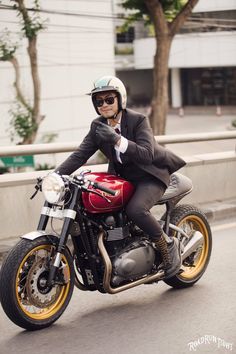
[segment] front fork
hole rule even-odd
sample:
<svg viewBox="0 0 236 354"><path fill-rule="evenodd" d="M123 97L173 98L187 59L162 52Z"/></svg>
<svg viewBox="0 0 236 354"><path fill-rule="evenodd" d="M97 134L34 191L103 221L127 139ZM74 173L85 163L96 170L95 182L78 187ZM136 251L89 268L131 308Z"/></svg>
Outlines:
<svg viewBox="0 0 236 354"><path fill-rule="evenodd" d="M68 232L70 228L71 224L74 220L71 218L66 217L64 220L64 221L61 233L59 240L59 245L58 243L56 255L54 261L54 262L50 267L48 279L47 281L47 285L50 286L54 285L58 270L60 265L63 252L68 239Z"/></svg>
<svg viewBox="0 0 236 354"><path fill-rule="evenodd" d="M59 242L57 246L56 255L53 264L50 265L49 274L47 282L47 285L50 286L54 285L58 270L60 265L63 252L68 239L69 233L70 228L72 223L74 222L76 215L76 211L75 211L77 203L79 190L75 189L72 199L69 206L66 210L66 216L64 217L64 221L59 239ZM49 215L45 214L41 214L37 230L45 230L47 226ZM50 210L53 206L47 202L45 202L44 206L44 210Z"/></svg>

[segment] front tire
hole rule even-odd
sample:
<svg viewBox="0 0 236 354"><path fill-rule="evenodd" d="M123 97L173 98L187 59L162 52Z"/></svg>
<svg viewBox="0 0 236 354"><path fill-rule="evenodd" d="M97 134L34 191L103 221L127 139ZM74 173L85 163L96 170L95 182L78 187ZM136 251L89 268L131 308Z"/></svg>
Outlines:
<svg viewBox="0 0 236 354"><path fill-rule="evenodd" d="M49 326L59 318L65 310L72 296L74 284L74 271L72 258L67 248L62 256L61 262L58 273L58 283L52 287L48 287L46 283L48 274L48 269L49 261L53 259L56 244L59 240L54 236L36 238L32 241L25 239L21 239L9 253L2 266L0 277L0 298L3 309L9 318L17 325L28 330L38 330Z"/></svg>
<svg viewBox="0 0 236 354"><path fill-rule="evenodd" d="M200 231L203 236L203 242L188 258L184 260L181 267L182 273L176 275L170 278L165 280L165 283L175 288L184 288L189 287L196 283L200 279L204 273L208 265L210 259L212 247L212 235L210 226L206 217L204 213L193 205L179 205L175 207L171 214L170 223L175 225L181 228L190 236L192 232L196 231ZM170 230L170 235L176 237L180 238L180 235L176 231Z"/></svg>

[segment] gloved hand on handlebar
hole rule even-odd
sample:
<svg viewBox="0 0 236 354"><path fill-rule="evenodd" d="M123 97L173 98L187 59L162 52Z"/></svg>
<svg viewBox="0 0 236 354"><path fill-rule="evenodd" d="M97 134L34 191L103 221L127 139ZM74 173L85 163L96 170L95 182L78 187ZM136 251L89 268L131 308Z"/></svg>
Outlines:
<svg viewBox="0 0 236 354"><path fill-rule="evenodd" d="M96 135L97 140L98 138L98 142L106 142L112 145L116 145L117 143L120 139L120 135L116 133L114 129L108 125L101 122L97 122Z"/></svg>

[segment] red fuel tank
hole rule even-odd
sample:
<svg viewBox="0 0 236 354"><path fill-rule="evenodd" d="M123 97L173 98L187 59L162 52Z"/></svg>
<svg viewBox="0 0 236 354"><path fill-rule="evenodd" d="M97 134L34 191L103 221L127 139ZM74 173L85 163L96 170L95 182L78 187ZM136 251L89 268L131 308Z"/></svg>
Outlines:
<svg viewBox="0 0 236 354"><path fill-rule="evenodd" d="M98 173L90 173L86 174L86 178L101 185L110 189L116 191L116 195L114 196L99 190L97 190L99 193L104 195L111 201L110 203L103 198L97 195L91 193L85 192L82 193L82 200L85 208L88 212L93 213L100 213L117 211L123 208L127 204L134 192L134 186L129 182L119 177L105 173Z"/></svg>

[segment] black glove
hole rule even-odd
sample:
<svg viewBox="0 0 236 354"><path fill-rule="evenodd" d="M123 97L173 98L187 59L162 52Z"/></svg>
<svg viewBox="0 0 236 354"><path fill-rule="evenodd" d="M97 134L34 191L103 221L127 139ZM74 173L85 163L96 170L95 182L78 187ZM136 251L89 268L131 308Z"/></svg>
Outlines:
<svg viewBox="0 0 236 354"><path fill-rule="evenodd" d="M96 135L98 142L105 142L114 146L120 139L120 135L116 133L114 129L108 125L100 122L97 122Z"/></svg>

